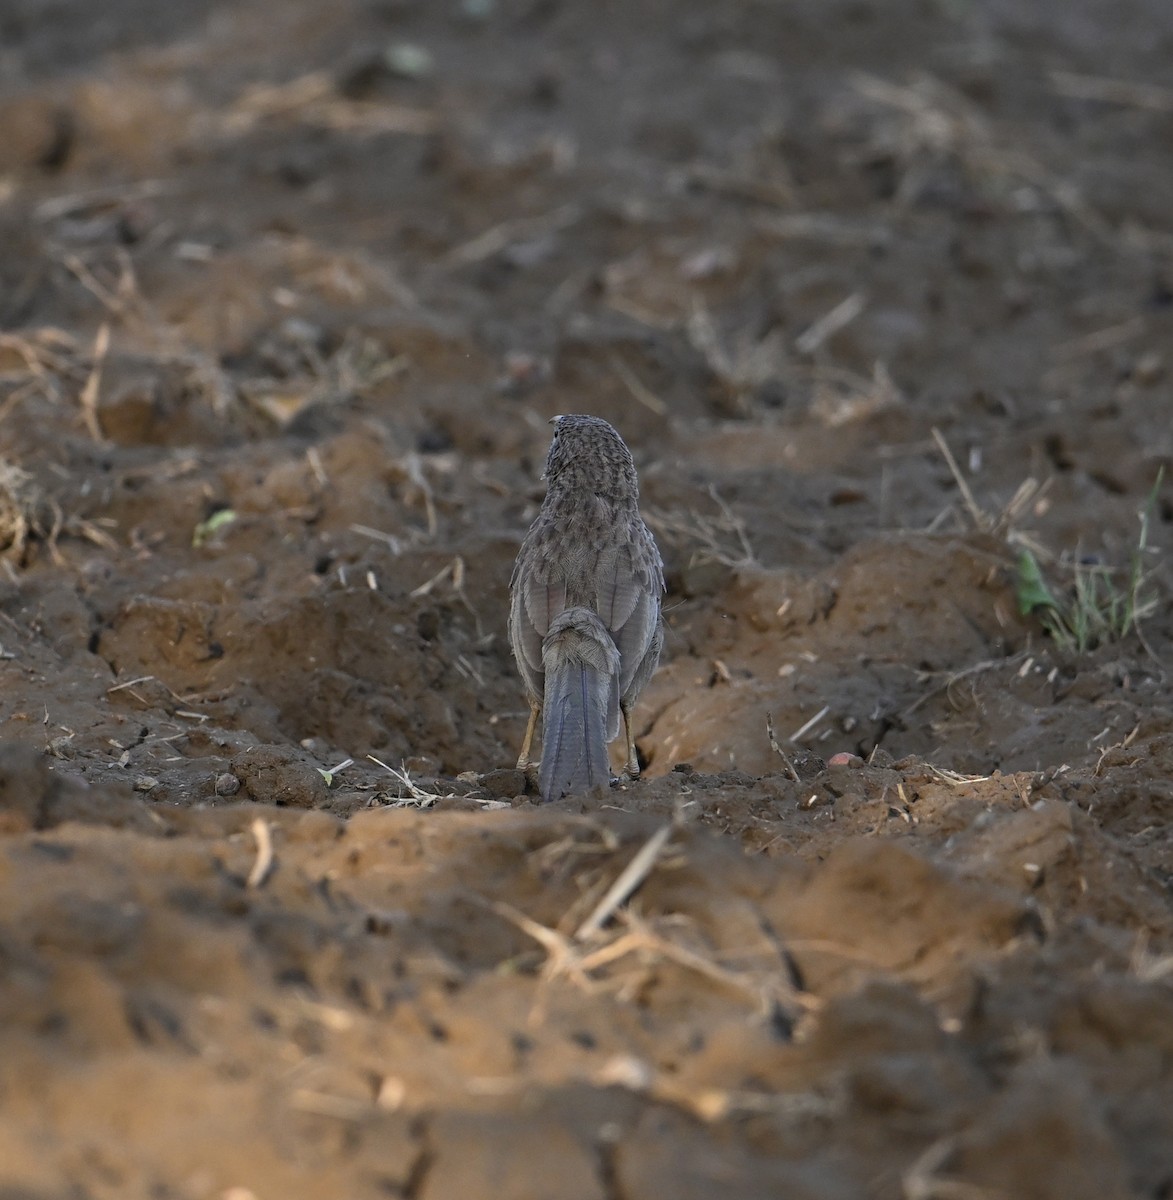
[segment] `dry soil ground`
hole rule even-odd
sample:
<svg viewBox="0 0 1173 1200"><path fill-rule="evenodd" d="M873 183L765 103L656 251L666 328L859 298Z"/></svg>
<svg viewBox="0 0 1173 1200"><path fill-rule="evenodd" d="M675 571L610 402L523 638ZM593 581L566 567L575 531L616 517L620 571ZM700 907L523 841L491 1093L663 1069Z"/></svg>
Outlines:
<svg viewBox="0 0 1173 1200"><path fill-rule="evenodd" d="M0 19L0 1189L2 1200L320 1200L324 1197L527 1200L1095 1198L1173 1196L1173 612L1173 485L1159 470L1173 458L1173 8L1164 0L345 0L7 1ZM504 636L509 568L536 506L551 413L605 415L633 446L669 575L666 659L640 707L643 781L540 808L512 769L526 714ZM1022 550L1031 550L1061 606L1077 578L1143 605L1141 629L1074 649L1019 612ZM631 902L590 919L609 887L650 839L655 859Z"/></svg>

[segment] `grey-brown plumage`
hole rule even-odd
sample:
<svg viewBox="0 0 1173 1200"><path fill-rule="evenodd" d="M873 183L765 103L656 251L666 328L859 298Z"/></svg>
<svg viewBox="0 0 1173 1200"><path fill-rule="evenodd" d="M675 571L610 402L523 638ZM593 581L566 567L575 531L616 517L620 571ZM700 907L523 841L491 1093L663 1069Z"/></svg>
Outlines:
<svg viewBox="0 0 1173 1200"><path fill-rule="evenodd" d="M518 765L528 770L533 736L539 715L544 714L539 787L545 800L610 780L606 745L618 735L621 715L626 736L626 773L633 778L640 772L630 715L632 707L656 668L662 643L661 602L664 569L655 542L638 511L638 482L632 456L618 433L604 420L583 414L554 418L555 432L546 463L547 495L520 551L511 582L510 641L532 710Z"/></svg>
<svg viewBox="0 0 1173 1200"><path fill-rule="evenodd" d="M544 798L553 798L610 779L608 744L618 733L620 710L619 683L621 660L614 640L596 613L582 606L565 610L554 619L541 646L545 683L542 705L542 733L543 751L539 775L539 789Z"/></svg>

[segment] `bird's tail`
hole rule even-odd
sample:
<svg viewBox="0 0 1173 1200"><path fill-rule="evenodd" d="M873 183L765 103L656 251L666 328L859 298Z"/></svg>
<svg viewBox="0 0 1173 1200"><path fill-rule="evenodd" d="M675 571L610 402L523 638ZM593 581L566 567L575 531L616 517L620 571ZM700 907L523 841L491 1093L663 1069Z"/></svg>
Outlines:
<svg viewBox="0 0 1173 1200"><path fill-rule="evenodd" d="M576 607L563 611L551 624L542 646L544 674L542 753L538 784L544 801L556 799L568 793L610 782L608 743L618 735L620 655L612 637L598 615L588 608Z"/></svg>

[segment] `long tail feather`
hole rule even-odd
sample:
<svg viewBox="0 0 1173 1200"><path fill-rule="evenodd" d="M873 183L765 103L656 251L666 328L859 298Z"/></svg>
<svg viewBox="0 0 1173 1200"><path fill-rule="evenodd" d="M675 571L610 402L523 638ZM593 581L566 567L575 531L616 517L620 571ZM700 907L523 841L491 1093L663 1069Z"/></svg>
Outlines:
<svg viewBox="0 0 1173 1200"><path fill-rule="evenodd" d="M610 781L608 735L618 700L620 656L608 631L594 611L576 607L558 615L542 644L545 679L543 706L543 741L539 785L544 801Z"/></svg>

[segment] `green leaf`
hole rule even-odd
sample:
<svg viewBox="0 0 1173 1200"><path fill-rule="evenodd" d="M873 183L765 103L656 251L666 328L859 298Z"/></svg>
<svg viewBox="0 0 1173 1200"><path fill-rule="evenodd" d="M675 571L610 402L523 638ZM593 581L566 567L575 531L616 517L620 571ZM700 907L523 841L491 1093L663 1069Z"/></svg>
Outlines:
<svg viewBox="0 0 1173 1200"><path fill-rule="evenodd" d="M211 538L217 531L237 520L237 515L233 509L224 508L217 511L195 527L192 540L193 547L198 548Z"/></svg>
<svg viewBox="0 0 1173 1200"><path fill-rule="evenodd" d="M1058 606L1056 601L1045 581L1038 561L1030 550L1025 549L1020 552L1018 563L1018 576L1016 592L1020 614L1026 616L1040 609L1057 610Z"/></svg>

